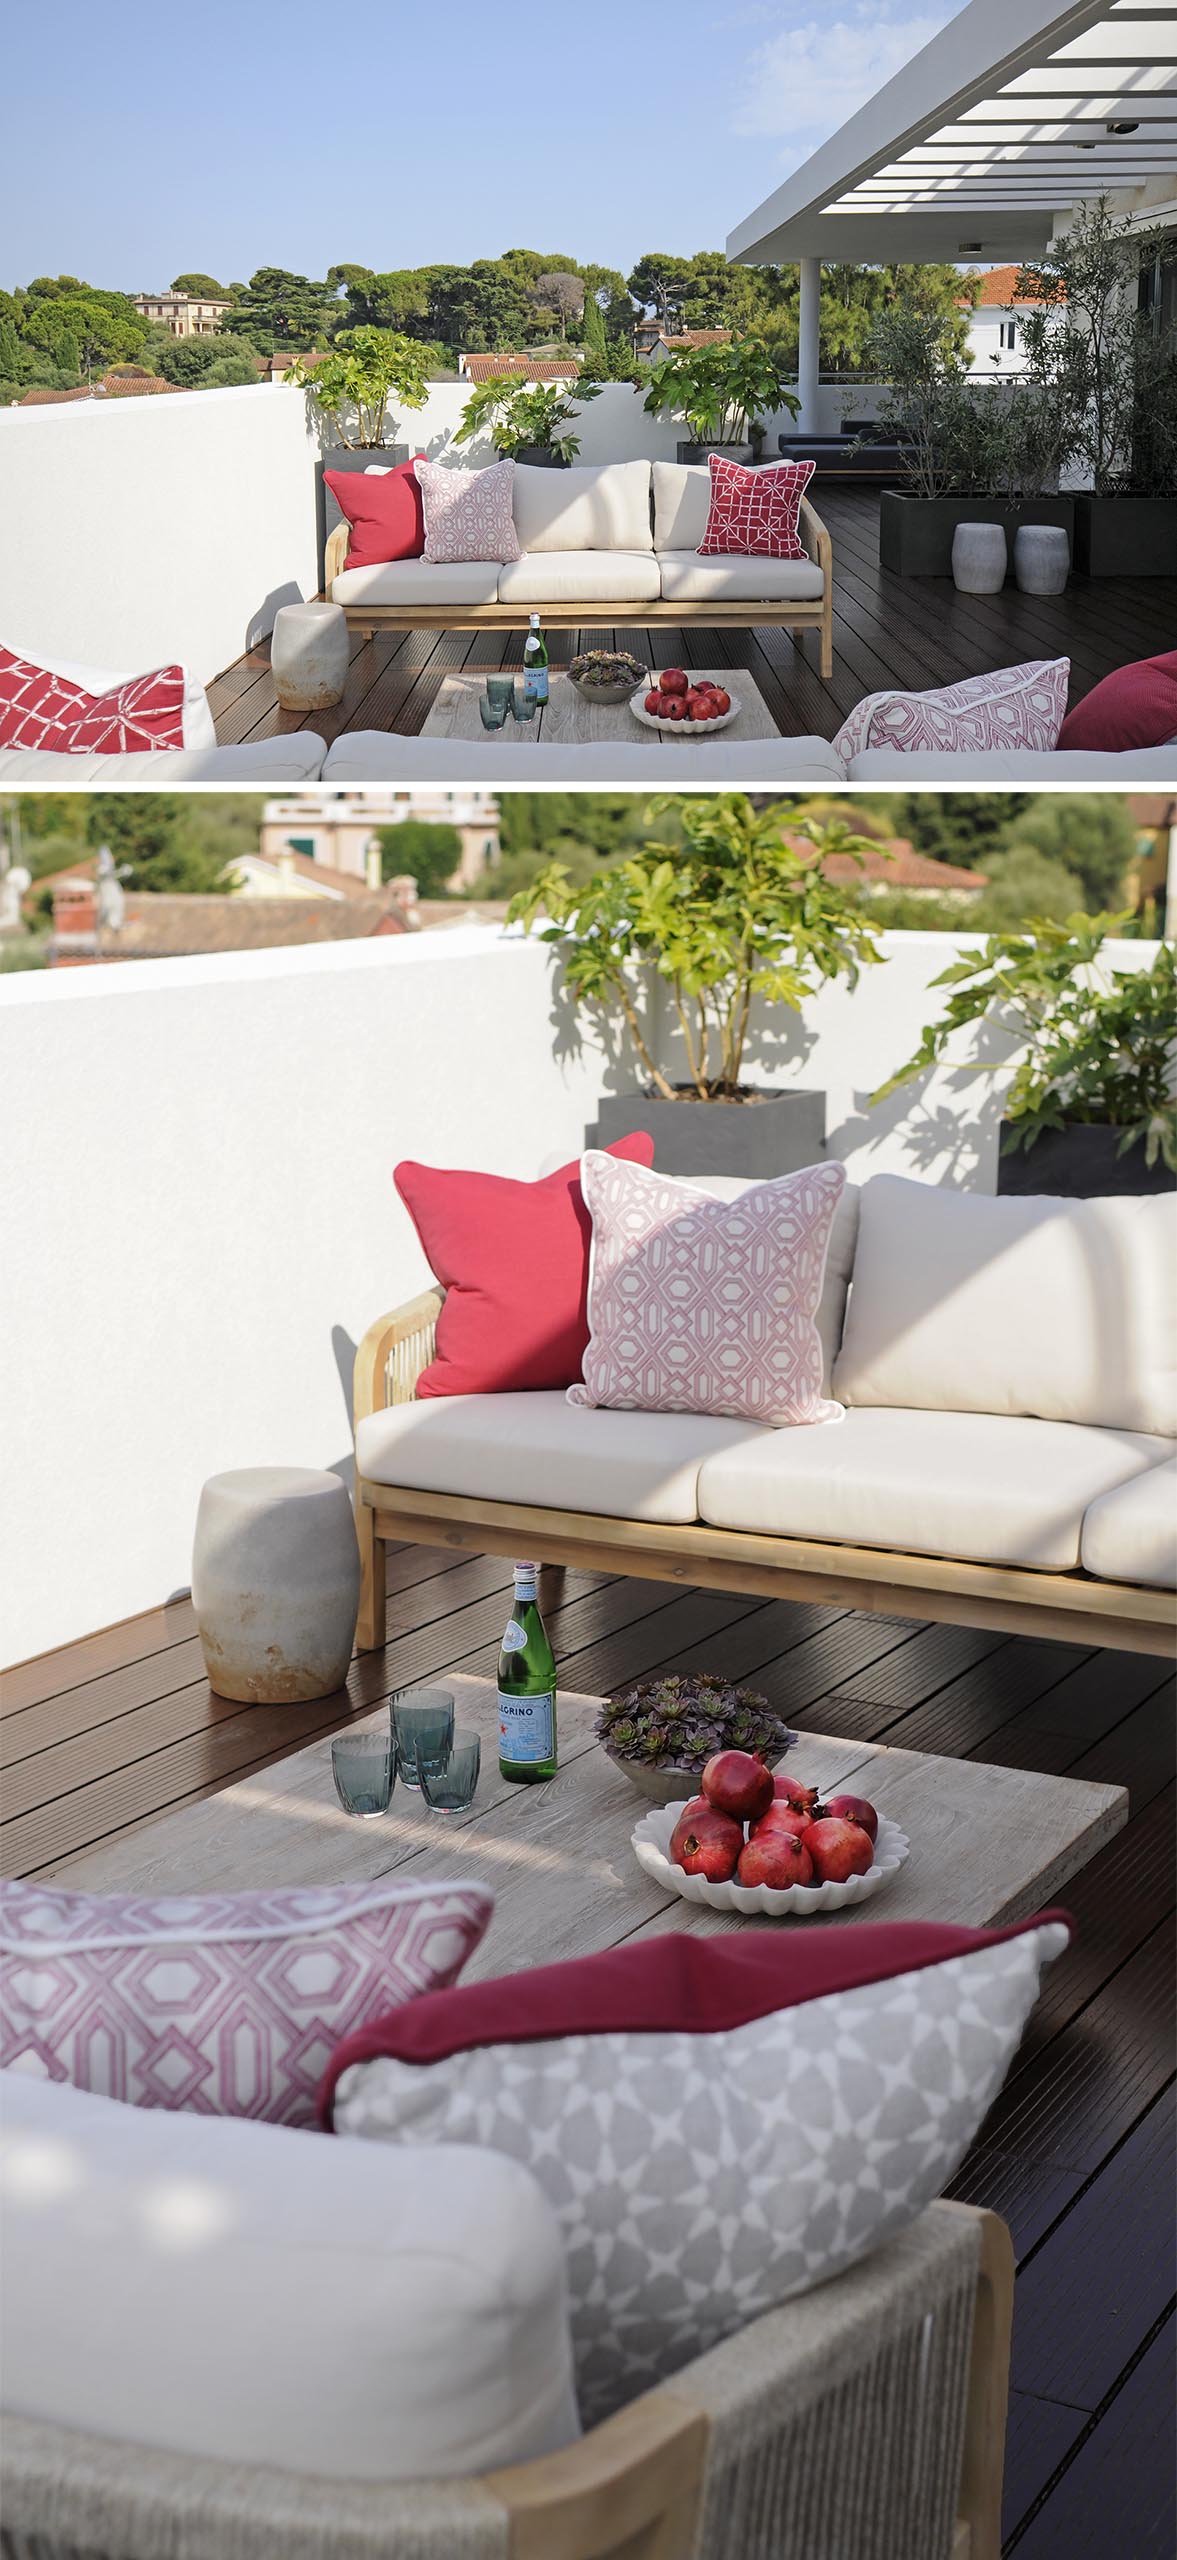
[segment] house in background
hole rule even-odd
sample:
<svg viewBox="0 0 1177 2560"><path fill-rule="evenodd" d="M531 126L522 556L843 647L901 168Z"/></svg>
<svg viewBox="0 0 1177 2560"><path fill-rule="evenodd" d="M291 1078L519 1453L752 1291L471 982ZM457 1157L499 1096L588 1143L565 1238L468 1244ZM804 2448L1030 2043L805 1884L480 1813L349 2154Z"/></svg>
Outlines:
<svg viewBox="0 0 1177 2560"><path fill-rule="evenodd" d="M534 385L577 381L581 370L578 359L571 353L560 355L538 349L527 351L460 352L458 360L458 380L475 385L509 376Z"/></svg>
<svg viewBox="0 0 1177 2560"><path fill-rule="evenodd" d="M676 329L663 322L654 320L639 323L634 332L634 351L637 362L656 364L675 354L694 350L708 345L731 343L733 332L724 328L700 329Z"/></svg>
<svg viewBox="0 0 1177 2560"><path fill-rule="evenodd" d="M160 294L140 294L129 297L137 311L155 325L166 328L173 337L181 339L216 334L233 305L228 298L197 297L184 293L168 292Z"/></svg>
<svg viewBox="0 0 1177 2560"><path fill-rule="evenodd" d="M1130 795L1126 804L1136 830L1136 859L1124 884L1124 903L1138 911L1153 900L1158 910L1158 928L1171 939L1177 923L1177 793Z"/></svg>
<svg viewBox="0 0 1177 2560"><path fill-rule="evenodd" d="M378 884L380 855L376 831L411 819L454 826L461 841L461 857L451 885L475 888L500 857L499 805L495 794L479 789L416 788L410 791L374 786L363 791L311 792L265 801L259 847L261 861L274 863L288 850L312 863L325 864L330 870Z"/></svg>
<svg viewBox="0 0 1177 2560"><path fill-rule="evenodd" d="M1019 270L1017 265L1011 264L991 269L982 276L982 292L969 318L968 349L974 373L992 372L1011 377L1020 374L1025 368L1024 322L1029 313L1045 307L1040 297L1028 296L1016 300L1014 290Z"/></svg>

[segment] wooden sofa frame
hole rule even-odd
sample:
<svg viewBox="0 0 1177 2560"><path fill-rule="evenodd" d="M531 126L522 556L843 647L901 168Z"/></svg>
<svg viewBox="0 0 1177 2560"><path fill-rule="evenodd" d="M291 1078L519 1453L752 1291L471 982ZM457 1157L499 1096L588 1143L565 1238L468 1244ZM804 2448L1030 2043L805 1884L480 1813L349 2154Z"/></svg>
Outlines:
<svg viewBox="0 0 1177 2560"><path fill-rule="evenodd" d="M1098 1579L1081 1571L1064 1573L982 1564L851 1545L723 1530L704 1524L674 1526L396 1487L365 1480L357 1469L355 1507L362 1573L358 1644L365 1651L385 1643L385 1544L408 1543L506 1555L524 1553L550 1564L572 1565L661 1581L941 1621L1177 1658L1177 1617L1171 1592ZM357 1352L354 1385L355 1422L388 1405L415 1400L416 1381L431 1358L443 1291L432 1289L373 1324Z"/></svg>
<svg viewBox="0 0 1177 2560"><path fill-rule="evenodd" d="M4 2421L4 2560L159 2560L163 2552L204 2560L440 2560L802 2560L872 2560L884 2547L894 2560L998 2560L1014 2273L1011 2237L998 2217L961 2204L934 2203L909 2230L830 2283L763 2316L555 2454L467 2479L388 2483L295 2477L256 2466L174 2454L13 2416Z"/></svg>
<svg viewBox="0 0 1177 2560"><path fill-rule="evenodd" d="M829 532L809 501L802 498L799 522L801 537L823 576L822 599L636 601L598 599L524 606L518 603L379 605L363 601L342 603L348 626L370 641L377 629L517 629L525 613L538 609L545 624L553 628L612 626L630 629L657 624L750 627L767 626L820 632L820 674L827 683L833 674L833 553ZM323 591L330 600L334 581L346 566L351 528L342 522L327 537Z"/></svg>

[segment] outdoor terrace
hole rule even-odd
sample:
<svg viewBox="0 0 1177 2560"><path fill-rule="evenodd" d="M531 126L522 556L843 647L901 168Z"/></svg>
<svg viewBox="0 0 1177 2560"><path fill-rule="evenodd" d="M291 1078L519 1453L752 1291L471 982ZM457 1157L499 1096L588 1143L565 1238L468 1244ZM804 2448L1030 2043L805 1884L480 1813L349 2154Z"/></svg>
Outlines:
<svg viewBox="0 0 1177 2560"><path fill-rule="evenodd" d="M834 736L847 715L866 694L892 688L930 689L1019 661L1069 655L1072 705L1117 666L1164 651L1177 631L1177 578L1073 580L1061 597L1031 597L1011 587L991 598L958 594L948 579L902 579L879 567L879 492L818 481L814 500L832 536L834 563L834 674L828 686L819 678L817 637L767 628L585 627L548 634L552 664L566 664L582 647L613 646L631 649L650 666L747 667L783 735ZM379 632L370 643L353 633L350 675L344 697L335 709L299 715L279 710L265 639L210 684L209 696L222 746L307 728L331 740L358 728L420 733L445 675L467 668L489 671L521 663L524 630L517 632Z"/></svg>

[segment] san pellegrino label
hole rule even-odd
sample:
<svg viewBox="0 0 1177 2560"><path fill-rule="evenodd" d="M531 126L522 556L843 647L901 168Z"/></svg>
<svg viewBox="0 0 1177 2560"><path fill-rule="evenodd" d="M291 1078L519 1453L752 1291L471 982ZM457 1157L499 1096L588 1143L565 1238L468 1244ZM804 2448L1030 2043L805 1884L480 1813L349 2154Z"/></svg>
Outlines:
<svg viewBox="0 0 1177 2560"><path fill-rule="evenodd" d="M539 704L546 704L549 698L549 660L538 613L532 613L529 619L529 630L523 654L525 696L531 697Z"/></svg>
<svg viewBox="0 0 1177 2560"><path fill-rule="evenodd" d="M523 1783L554 1777L557 1766L556 1695L555 1660L537 1603L537 1566L523 1561L514 1566L514 1603L501 1645L497 1675L500 1773L508 1780Z"/></svg>

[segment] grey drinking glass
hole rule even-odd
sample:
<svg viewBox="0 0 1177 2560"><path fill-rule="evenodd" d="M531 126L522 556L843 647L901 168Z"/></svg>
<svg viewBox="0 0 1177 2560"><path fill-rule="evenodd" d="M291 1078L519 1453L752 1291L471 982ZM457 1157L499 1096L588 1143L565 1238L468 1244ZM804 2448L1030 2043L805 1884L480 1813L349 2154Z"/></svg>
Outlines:
<svg viewBox="0 0 1177 2560"><path fill-rule="evenodd" d="M527 692L524 678L517 678L514 683L511 699L511 708L516 721L524 722L533 719L537 705L535 694Z"/></svg>
<svg viewBox="0 0 1177 2560"><path fill-rule="evenodd" d="M504 714L511 709L514 687L514 676L508 673L487 676L485 683L486 698L493 705L500 706Z"/></svg>
<svg viewBox="0 0 1177 2560"><path fill-rule="evenodd" d="M422 1794L430 1808L450 1812L468 1808L475 1794L480 1770L480 1738L476 1731L461 1730L454 1735L450 1751L444 1767L431 1766L419 1757L418 1766Z"/></svg>
<svg viewBox="0 0 1177 2560"><path fill-rule="evenodd" d="M386 1813L395 1782L398 1750L392 1730L376 1733L345 1733L335 1737L332 1744L332 1772L337 1795L345 1811L355 1818L370 1819Z"/></svg>
<svg viewBox="0 0 1177 2560"><path fill-rule="evenodd" d="M418 1772L420 1765L432 1772L440 1771L448 1758L453 1741L454 1705L452 1694L438 1689L417 1688L395 1693L390 1701L391 1722L403 1785L415 1789L420 1783Z"/></svg>
<svg viewBox="0 0 1177 2560"><path fill-rule="evenodd" d="M508 714L509 705L507 701L491 701L484 695L479 697L479 710L483 728L492 731L500 730L505 724Z"/></svg>

